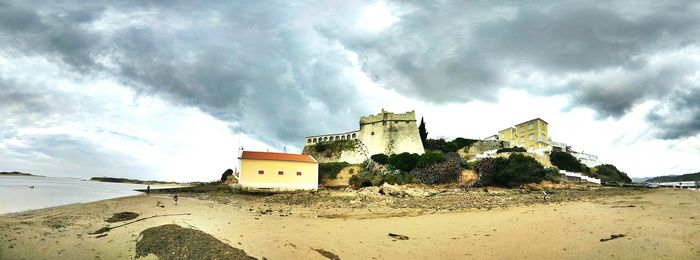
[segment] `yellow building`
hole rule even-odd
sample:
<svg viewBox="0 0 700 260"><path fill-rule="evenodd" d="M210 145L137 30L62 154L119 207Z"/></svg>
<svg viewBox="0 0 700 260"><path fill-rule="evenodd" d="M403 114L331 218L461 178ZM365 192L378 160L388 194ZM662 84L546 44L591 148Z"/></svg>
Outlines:
<svg viewBox="0 0 700 260"><path fill-rule="evenodd" d="M318 161L309 155L281 153L261 152L244 151L240 157L241 163L241 170L239 176L239 184L243 187L287 190L314 189L318 189Z"/></svg>
<svg viewBox="0 0 700 260"><path fill-rule="evenodd" d="M516 146L525 148L530 152L540 152L551 151L551 140L548 135L547 122L539 118L531 120L515 125L515 127L510 127L500 131L498 135L499 140L509 141L512 147Z"/></svg>

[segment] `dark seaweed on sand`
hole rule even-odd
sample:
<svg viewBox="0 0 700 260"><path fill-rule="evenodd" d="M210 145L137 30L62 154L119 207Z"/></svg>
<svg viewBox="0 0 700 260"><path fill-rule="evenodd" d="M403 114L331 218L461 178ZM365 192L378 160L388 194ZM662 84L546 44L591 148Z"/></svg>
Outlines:
<svg viewBox="0 0 700 260"><path fill-rule="evenodd" d="M207 233L197 230L188 228L184 228L174 224L169 224L156 227L149 228L141 232L141 238L136 245L136 258L148 255L152 253L164 260L173 259L256 259L250 256L240 249L232 247L229 245L220 241Z"/></svg>

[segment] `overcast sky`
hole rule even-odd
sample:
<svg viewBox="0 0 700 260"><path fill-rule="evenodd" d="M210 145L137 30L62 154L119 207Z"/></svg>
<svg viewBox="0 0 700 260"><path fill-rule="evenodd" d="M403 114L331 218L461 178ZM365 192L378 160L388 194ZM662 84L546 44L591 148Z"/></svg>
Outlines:
<svg viewBox="0 0 700 260"><path fill-rule="evenodd" d="M357 130L359 117L385 109L395 112L413 111L425 118L431 138L483 138L512 125L538 117L550 123L549 135L556 141L567 143L576 150L595 154L634 177L700 172L700 4L696 1L392 1L218 1L194 4L190 1L0 1L0 171L16 170L46 175L80 177L103 176L182 181L216 180L225 169L236 167L236 149L240 144L246 149L301 152L303 136Z"/></svg>

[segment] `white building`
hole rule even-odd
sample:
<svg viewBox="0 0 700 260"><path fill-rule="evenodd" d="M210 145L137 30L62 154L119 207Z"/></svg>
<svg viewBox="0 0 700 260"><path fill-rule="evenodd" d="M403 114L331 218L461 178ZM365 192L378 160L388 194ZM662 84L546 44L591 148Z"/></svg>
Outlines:
<svg viewBox="0 0 700 260"><path fill-rule="evenodd" d="M594 167L602 164L598 160L598 155L589 154L582 152L573 152L573 151L570 153L582 163L589 167Z"/></svg>

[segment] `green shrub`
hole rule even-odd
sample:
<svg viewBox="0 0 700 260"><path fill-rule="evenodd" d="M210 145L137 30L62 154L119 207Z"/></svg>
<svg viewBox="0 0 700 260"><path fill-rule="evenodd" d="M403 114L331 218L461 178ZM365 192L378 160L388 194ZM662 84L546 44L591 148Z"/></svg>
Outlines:
<svg viewBox="0 0 700 260"><path fill-rule="evenodd" d="M465 169L470 170L474 170L475 168L476 161L470 161L472 162L466 161L462 163L461 162L461 166Z"/></svg>
<svg viewBox="0 0 700 260"><path fill-rule="evenodd" d="M559 169L556 167L550 167L545 169L545 174L544 179L553 182L558 183L562 180L561 179L559 172Z"/></svg>
<svg viewBox="0 0 700 260"><path fill-rule="evenodd" d="M490 185L512 187L527 183L538 182L544 180L547 172L541 164L531 157L515 153L506 158L486 158L479 161L475 164L475 168L480 177L480 183L483 185Z"/></svg>
<svg viewBox="0 0 700 260"><path fill-rule="evenodd" d="M479 140L471 139L467 139L459 137L457 138L456 138L452 141L451 142L455 144L458 148L459 149L466 147L470 147L470 146L478 141Z"/></svg>
<svg viewBox="0 0 700 260"><path fill-rule="evenodd" d="M631 180L626 173L619 171L614 165L608 164L605 164L594 167L595 173L600 176L601 181L606 181L608 182L613 181L618 182L631 183Z"/></svg>
<svg viewBox="0 0 700 260"><path fill-rule="evenodd" d="M350 151L355 150L356 144L356 140L338 140L332 141L322 142L315 144L313 148L315 152L320 153L325 152L331 154L339 154L343 151Z"/></svg>
<svg viewBox="0 0 700 260"><path fill-rule="evenodd" d="M389 157L385 154L381 153L382 154L375 154L371 156L372 161L376 162L382 165L383 165L387 164L388 160Z"/></svg>
<svg viewBox="0 0 700 260"><path fill-rule="evenodd" d="M459 148L458 145L452 142L448 142L442 147L441 151L445 152L446 153L455 152L460 149Z"/></svg>
<svg viewBox="0 0 700 260"><path fill-rule="evenodd" d="M520 147L515 146L517 147L506 148L502 148L497 150L497 153L516 152L527 152L526 148Z"/></svg>
<svg viewBox="0 0 700 260"><path fill-rule="evenodd" d="M588 168L582 164L572 155L566 152L552 151L550 154L550 160L552 164L560 169L572 172L584 172L584 168Z"/></svg>
<svg viewBox="0 0 700 260"><path fill-rule="evenodd" d="M371 161L369 159L363 163L363 170L359 173L351 177L349 181L351 186L358 188L372 186L379 186L384 183L395 184L404 184L413 182L413 176L407 172L403 172L389 165L376 168L371 165Z"/></svg>
<svg viewBox="0 0 700 260"><path fill-rule="evenodd" d="M424 144L424 148L427 150L434 151L442 151L444 146L447 144L447 143L448 142L441 138L442 139L429 139L425 140Z"/></svg>
<svg viewBox="0 0 700 260"><path fill-rule="evenodd" d="M443 162L446 160L445 155L439 152L434 152L428 151L421 155L420 155L419 159L416 165L416 167L420 168L424 168L435 164Z"/></svg>
<svg viewBox="0 0 700 260"><path fill-rule="evenodd" d="M418 167L412 170L411 173L420 183L431 184L457 182L459 180L460 174L463 169L461 165L465 161L456 153L452 153L442 154L438 153L443 160L440 162L429 164L424 167ZM432 155L429 155L425 158L436 158Z"/></svg>
<svg viewBox="0 0 700 260"><path fill-rule="evenodd" d="M428 139L423 142L425 150L436 151L441 151L447 153L451 152L455 152L460 149L471 146L471 145L479 140L469 139L459 137L449 142L442 138L438 139Z"/></svg>
<svg viewBox="0 0 700 260"><path fill-rule="evenodd" d="M329 163L319 163L319 183L323 178L330 179L335 179L337 178L337 174L344 168L350 165L349 163L345 162L333 162Z"/></svg>
<svg viewBox="0 0 700 260"><path fill-rule="evenodd" d="M233 170L229 169L228 169L222 174L221 178L221 182L222 182L226 181L228 177L233 175Z"/></svg>
<svg viewBox="0 0 700 260"><path fill-rule="evenodd" d="M392 154L388 159L388 164L394 168L405 172L409 172L416 167L418 161L421 156L415 153L409 153L405 152L400 154Z"/></svg>

